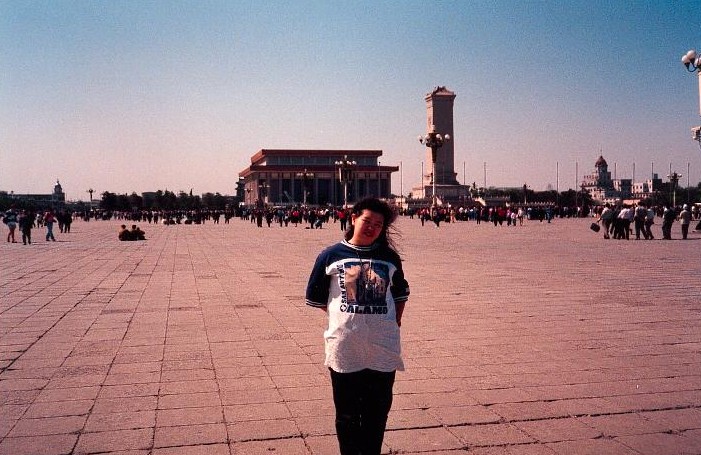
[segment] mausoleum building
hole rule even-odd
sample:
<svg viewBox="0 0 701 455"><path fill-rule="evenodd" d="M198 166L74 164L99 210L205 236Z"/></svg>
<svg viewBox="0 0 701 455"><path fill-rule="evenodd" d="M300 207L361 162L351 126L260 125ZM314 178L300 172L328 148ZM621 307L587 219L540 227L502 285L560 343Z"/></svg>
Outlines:
<svg viewBox="0 0 701 455"><path fill-rule="evenodd" d="M350 179L347 185L349 204L365 197L373 196L381 198L390 198L392 173L400 169L396 166L381 165L382 150L324 150L262 149L251 157L251 165L239 173L240 184L243 188L244 205L328 205L341 206L344 202L344 186L340 180L340 166L335 163L345 160L355 163L351 166Z"/></svg>

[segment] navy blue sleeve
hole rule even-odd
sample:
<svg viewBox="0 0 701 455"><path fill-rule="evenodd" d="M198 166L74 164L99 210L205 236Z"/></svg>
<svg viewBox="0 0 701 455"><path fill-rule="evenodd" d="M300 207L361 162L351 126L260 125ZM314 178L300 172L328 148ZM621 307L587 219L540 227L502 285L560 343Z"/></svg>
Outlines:
<svg viewBox="0 0 701 455"><path fill-rule="evenodd" d="M396 270L392 277L392 283L390 289L392 295L395 302L398 303L406 302L408 300L410 293L409 284L405 278L400 257L396 253L393 261L396 267Z"/></svg>
<svg viewBox="0 0 701 455"><path fill-rule="evenodd" d="M326 264L328 255L326 251L323 251L317 258L311 272L306 291L305 300L307 305L318 308L327 308L331 277L326 274Z"/></svg>

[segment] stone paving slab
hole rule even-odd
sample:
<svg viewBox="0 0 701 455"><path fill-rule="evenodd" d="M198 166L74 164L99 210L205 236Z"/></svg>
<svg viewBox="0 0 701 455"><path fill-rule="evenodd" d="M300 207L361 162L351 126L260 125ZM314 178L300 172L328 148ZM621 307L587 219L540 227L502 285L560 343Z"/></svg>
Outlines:
<svg viewBox="0 0 701 455"><path fill-rule="evenodd" d="M117 242L116 234L120 221L78 222L55 242L44 242L42 229L34 230L35 244L0 244L0 454L238 455L243 454L327 455L337 453L330 384L323 360L324 313L304 305L304 291L309 272L318 251L342 237L337 223L314 231L301 226L258 228L246 221L234 220L229 224L163 226L143 224L147 242ZM556 220L552 223L528 222L519 228L470 222L421 227L419 220L399 219L399 243L412 293L402 326L406 371L398 373L383 453L450 455L462 454L701 454L701 233L692 232L688 241L613 241L588 231L590 220ZM681 237L676 224L672 236Z"/></svg>

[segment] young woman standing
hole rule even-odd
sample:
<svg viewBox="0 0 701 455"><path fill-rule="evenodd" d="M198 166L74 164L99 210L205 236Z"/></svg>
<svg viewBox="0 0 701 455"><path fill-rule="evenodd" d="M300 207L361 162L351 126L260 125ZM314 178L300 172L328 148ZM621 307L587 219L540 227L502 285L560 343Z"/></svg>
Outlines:
<svg viewBox="0 0 701 455"><path fill-rule="evenodd" d="M350 218L351 224L343 241L329 247L319 254L310 276L306 292L306 304L328 312L328 329L324 332L326 357L325 364L330 371L336 415L335 423L341 455L380 455L387 418L392 402L395 371L404 369L400 346L400 326L405 303L409 296L409 287L403 272L401 260L388 233L397 215L389 205L375 198L361 200L352 208Z"/></svg>

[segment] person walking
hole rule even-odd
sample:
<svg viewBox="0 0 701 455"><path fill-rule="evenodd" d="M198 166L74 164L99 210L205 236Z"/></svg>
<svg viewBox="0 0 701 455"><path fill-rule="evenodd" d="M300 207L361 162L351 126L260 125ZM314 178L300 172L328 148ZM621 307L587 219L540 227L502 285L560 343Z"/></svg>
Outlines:
<svg viewBox="0 0 701 455"><path fill-rule="evenodd" d="M640 240L640 236L642 232L644 240L648 238L647 233L645 229L645 222L647 214L647 210L643 203L639 202L635 208L634 215L634 224L636 240Z"/></svg>
<svg viewBox="0 0 701 455"><path fill-rule="evenodd" d="M66 233L70 233L71 231L71 227L73 219L73 215L71 211L67 211L65 212L64 225L64 232Z"/></svg>
<svg viewBox="0 0 701 455"><path fill-rule="evenodd" d="M646 233L645 238L649 240L653 240L654 238L653 233L652 235L651 227L654 223L654 219L656 214L654 208L651 206L647 208L646 218L644 223L645 233Z"/></svg>
<svg viewBox="0 0 701 455"><path fill-rule="evenodd" d="M442 220L442 214L438 207L433 207L431 210L431 216L434 223L437 228L440 227L440 223Z"/></svg>
<svg viewBox="0 0 701 455"><path fill-rule="evenodd" d="M7 242L16 243L15 235L15 231L17 227L18 217L17 213L14 208L14 205L4 213L3 222L8 228Z"/></svg>
<svg viewBox="0 0 701 455"><path fill-rule="evenodd" d="M348 215L345 207L339 210L338 211L337 216L340 222L340 228L342 232L345 232L347 228Z"/></svg>
<svg viewBox="0 0 701 455"><path fill-rule="evenodd" d="M599 217L599 221L602 225L604 233L603 232L604 239L610 239L609 233L614 216L614 213L609 204L607 203L603 209Z"/></svg>
<svg viewBox="0 0 701 455"><path fill-rule="evenodd" d="M308 281L305 298L307 305L324 310L328 315L328 329L324 332L325 344L325 365L329 368L335 409L335 425L341 455L380 455L388 415L392 404L395 373L404 369L400 346L400 327L405 304L409 296L409 286L404 276L401 259L394 246L389 231L397 215L388 204L375 198L361 200L353 206L350 217L351 225L345 235L344 240L325 249L318 255Z"/></svg>
<svg viewBox="0 0 701 455"><path fill-rule="evenodd" d="M617 212L614 220L613 221L614 228L613 229L613 239L627 239L629 228L628 216L629 210L627 205L622 205Z"/></svg>
<svg viewBox="0 0 701 455"><path fill-rule="evenodd" d="M18 224L22 235L23 245L31 244L31 230L34 224L34 214L23 209L19 217Z"/></svg>
<svg viewBox="0 0 701 455"><path fill-rule="evenodd" d="M682 235L682 239L686 240L688 235L689 228L691 221L691 213L687 204L684 204L683 208L678 217L680 222Z"/></svg>
<svg viewBox="0 0 701 455"><path fill-rule="evenodd" d="M43 218L44 224L46 228L46 241L56 241L53 233L53 225L56 220L55 216L52 209L49 209L45 214Z"/></svg>
<svg viewBox="0 0 701 455"><path fill-rule="evenodd" d="M633 208L629 205L625 204L622 210L620 215L618 215L622 217L622 228L623 236L625 240L629 240L631 231L631 225L634 220L635 212Z"/></svg>
<svg viewBox="0 0 701 455"><path fill-rule="evenodd" d="M671 234L672 225L676 218L676 213L673 207L666 205L662 216L663 220L662 227L663 239L670 240L672 239Z"/></svg>

